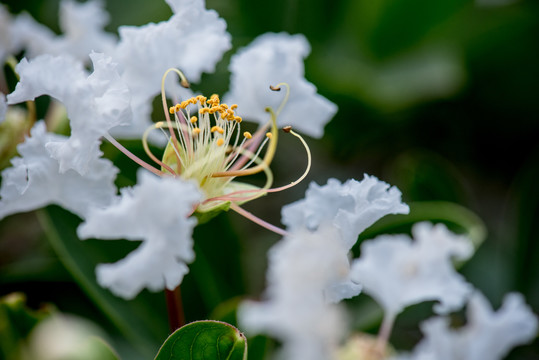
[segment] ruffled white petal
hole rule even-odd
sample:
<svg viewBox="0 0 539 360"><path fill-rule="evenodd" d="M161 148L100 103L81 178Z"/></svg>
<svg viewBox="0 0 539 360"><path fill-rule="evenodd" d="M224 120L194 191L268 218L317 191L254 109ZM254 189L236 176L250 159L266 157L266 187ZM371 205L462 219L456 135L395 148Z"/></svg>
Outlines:
<svg viewBox="0 0 539 360"><path fill-rule="evenodd" d="M258 37L247 47L239 50L237 54L232 57L229 68L231 72L230 91L224 97L225 102L238 104L238 113L247 120L255 121L263 125L269 121L269 115L264 109L271 106L276 112L285 96L284 88L279 92L270 91L269 86L285 82L290 85L290 96L288 102L278 117L277 122L280 127L290 125L296 130L310 136L318 138L322 137L324 127L337 111L337 106L317 93L316 87L304 78L304 67L303 60L310 52L310 45L303 35L291 35L284 33L268 33Z"/></svg>
<svg viewBox="0 0 539 360"><path fill-rule="evenodd" d="M254 333L267 333L283 341L284 345L284 358L302 360L332 359L331 355L346 326L341 309L336 305L328 304L323 295L323 291L329 284L340 281L348 272L348 259L341 243L334 241L335 229L330 226L326 226L313 233L303 230L290 234L272 248L269 253L269 265L267 273L267 287L263 303L250 301L242 303L238 311L238 317L241 328Z"/></svg>
<svg viewBox="0 0 539 360"><path fill-rule="evenodd" d="M5 5L0 4L0 63L4 63L5 60L8 55L17 53L20 50L21 42L20 34L16 30L14 27L14 20L12 16Z"/></svg>
<svg viewBox="0 0 539 360"><path fill-rule="evenodd" d="M23 13L16 18L13 27L19 40L26 51L26 56L30 59L43 54L58 55L68 55L82 62L87 63L89 59L89 54L93 51L108 53L112 51L116 42L115 36L103 30L109 20L109 16L104 7L103 1L91 0L82 3L70 0L63 0L60 4L60 28L64 34L56 36L51 30L35 21L30 15Z"/></svg>
<svg viewBox="0 0 539 360"><path fill-rule="evenodd" d="M118 171L109 160L94 158L88 164L88 175L83 177L72 169L60 174L58 162L50 156L46 148L46 144L53 141L58 142L66 141L66 137L46 132L45 124L40 121L34 127L31 132L31 137L17 147L20 156L12 159L13 166L4 170L2 174L2 186L0 190L0 219L11 214L33 210L51 204L57 204L84 218L90 206L104 207L111 203L116 194L114 180Z"/></svg>
<svg viewBox="0 0 539 360"><path fill-rule="evenodd" d="M477 292L471 297L467 311L468 322L463 328L455 329L450 324L450 319L441 317L430 319L421 324L421 329L425 337L415 348L410 358L412 360L474 360L478 359L501 360L514 347L529 342L537 335L538 327L538 321L536 316L526 304L522 295L517 293L509 293L504 297L503 306L495 313L487 300L481 293Z"/></svg>
<svg viewBox="0 0 539 360"><path fill-rule="evenodd" d="M226 31L226 23L215 11L205 9L205 4L203 0L168 0L167 2L175 14L168 20L157 24L152 23L139 27L125 26L119 27L120 41L113 55L114 60L121 64L122 70L122 78L128 85L133 95L134 104L150 103L155 96L160 93L162 75L170 68L177 68L184 72L190 82L199 82L202 72L212 72L225 51L231 48L231 37ZM138 137L151 124L148 109L141 109L147 111L134 111L135 117L133 124L127 127L118 127L111 132L114 136L127 138L132 137Z"/></svg>
<svg viewBox="0 0 539 360"><path fill-rule="evenodd" d="M48 143L47 148L60 163L60 171L64 172L69 169L74 169L83 175L87 173L89 168L89 161L101 154L99 148L100 138L107 133L109 129L115 126L128 123L131 117L130 94L126 86L121 80L116 70L116 64L102 54L92 53L90 56L94 66L94 71L89 77L81 63L69 57L55 57L48 55L42 55L29 62L24 58L18 65L16 69L20 76L20 80L14 92L8 95L8 103L12 104L34 99L41 95L49 95L57 99L66 107L71 127L71 135L68 141Z"/></svg>
<svg viewBox="0 0 539 360"><path fill-rule="evenodd" d="M290 231L304 229L315 232L324 224L331 224L337 231L333 241L342 243L345 255L350 250L357 240L358 235L368 227L384 216L390 214L404 214L409 212L409 207L401 201L401 192L395 187L390 187L387 183L380 181L375 177L366 175L361 182L351 179L343 184L335 179L329 179L327 185L321 186L311 182L304 199L282 207L282 221ZM354 297L360 293L361 285L347 277L335 283L330 284L325 290L326 300L330 302L338 302L343 299Z"/></svg>
<svg viewBox="0 0 539 360"><path fill-rule="evenodd" d="M197 219L187 217L192 213L193 209L202 199L202 195L195 184L171 177L163 178L158 177L141 169L138 174L138 183L134 188L122 191L121 200L107 208L90 210L85 222L77 229L80 238L143 240L143 244L125 258L113 264L104 264L97 267L97 278L101 286L108 288L117 295L127 299L133 298L145 287L153 291L161 290L165 287L171 290L179 285L188 269L186 265L194 260L191 235Z"/></svg>
<svg viewBox="0 0 539 360"><path fill-rule="evenodd" d="M394 316L401 312L406 306L429 300L437 300L434 310L440 314L459 309L465 302L472 290L472 286L459 274L453 268L452 260L465 260L473 254L473 247L469 239L453 234L442 224L434 225L427 223L419 223L414 226L412 230L414 241L406 235L382 235L375 239L363 242L361 246L361 257L352 263L351 278L355 281L363 285L363 291L372 296L383 308L389 317Z"/></svg>
<svg viewBox="0 0 539 360"><path fill-rule="evenodd" d="M323 221L331 221L339 230L343 243L350 249L355 243L359 234L381 218L389 214L405 214L409 213L409 207L401 201L401 193L396 187L392 187L373 176L365 175L361 182L351 179L342 184L337 179L329 179L326 185L320 186L315 183L311 183L304 199L282 207L282 221L289 229L306 228L314 232Z"/></svg>

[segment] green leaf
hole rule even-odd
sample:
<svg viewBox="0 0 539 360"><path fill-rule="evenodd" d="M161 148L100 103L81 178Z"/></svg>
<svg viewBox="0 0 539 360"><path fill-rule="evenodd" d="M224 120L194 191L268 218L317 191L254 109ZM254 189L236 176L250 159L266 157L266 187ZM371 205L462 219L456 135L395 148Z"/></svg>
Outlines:
<svg viewBox="0 0 539 360"><path fill-rule="evenodd" d="M155 360L171 360L175 359L182 360L243 360L247 359L247 341L244 335L237 329L231 325L223 322L208 320L190 323L175 331L165 342L157 354Z"/></svg>

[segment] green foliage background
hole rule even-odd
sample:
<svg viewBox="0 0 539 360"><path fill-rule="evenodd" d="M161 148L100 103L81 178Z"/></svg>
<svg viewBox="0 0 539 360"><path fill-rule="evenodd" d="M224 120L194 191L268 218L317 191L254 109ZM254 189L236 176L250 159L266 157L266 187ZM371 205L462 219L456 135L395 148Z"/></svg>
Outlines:
<svg viewBox="0 0 539 360"><path fill-rule="evenodd" d="M424 0L285 0L261 1L239 0L207 0L207 7L217 10L227 22L235 50L267 31L305 34L313 48L306 62L306 78L317 86L320 93L339 105L339 111L320 140L309 139L315 161L309 180L325 183L328 177L361 179L366 172L400 188L406 202L441 201L462 205L477 214L485 223L489 234L473 259L461 269L467 279L486 294L496 308L506 291L522 291L535 313L539 312L539 190L535 182L539 175L539 2L531 0L498 7L481 7L469 0L430 1ZM95 287L91 263L118 260L134 246L123 242L80 242L73 238L78 218L54 206L43 212L12 216L0 222L0 296L17 290L27 294L29 306L36 308L45 303L53 303L62 311L76 313L91 318L109 331L121 353L129 355L133 342L141 347L132 353L149 359L168 335L163 294L143 294L125 306L108 292ZM232 213L222 215L196 229L195 238L197 258L182 286L188 321L222 316L237 296L258 296L264 287L265 251L280 238ZM108 30L114 33L119 25L139 25L168 19L171 13L165 2L136 0L127 2L110 0L105 4L112 17ZM305 165L303 151L295 141L284 137L273 165L277 185L292 181ZM303 197L308 181L284 193L272 194L245 207L273 224L279 224L281 206ZM430 314L426 307L418 306L408 310L398 318L392 342L400 348L410 348L420 338L416 323ZM39 21L58 31L58 1L6 1L12 12L28 11ZM227 65L233 50L219 63L216 74L207 74L194 89L223 94L228 88ZM350 304L357 312L357 326L369 330L377 329L377 308L365 297ZM117 182L123 186L134 183L134 166L106 145L103 150L125 171ZM538 342L512 351L508 359L533 359L539 357ZM128 142L129 147L141 152L140 143ZM137 314L126 320L123 312Z"/></svg>

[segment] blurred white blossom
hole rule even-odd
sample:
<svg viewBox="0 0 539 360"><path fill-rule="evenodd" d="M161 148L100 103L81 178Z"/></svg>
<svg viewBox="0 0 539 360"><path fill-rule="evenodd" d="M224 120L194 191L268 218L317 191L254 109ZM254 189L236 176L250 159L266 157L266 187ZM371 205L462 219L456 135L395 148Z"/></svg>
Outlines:
<svg viewBox="0 0 539 360"><path fill-rule="evenodd" d="M229 68L231 72L230 91L224 97L225 102L236 103L241 107L243 116L249 120L264 124L268 122L267 106L277 110L285 95L285 88L276 93L270 92L268 87L284 82L290 86L290 96L286 105L278 117L278 123L279 127L291 125L295 129L307 135L318 138L322 137L324 127L337 111L337 106L327 99L318 94L316 87L305 79L303 62L311 50L307 39L302 35L291 35L284 33L267 33L258 37L248 46L240 50L232 58Z"/></svg>
<svg viewBox="0 0 539 360"><path fill-rule="evenodd" d="M332 241L341 243L341 248L346 256L357 240L359 234L381 218L389 214L405 214L409 212L409 207L401 201L401 193L396 187L392 187L373 176L365 175L361 182L351 179L342 184L337 179L329 179L327 185L321 186L311 182L304 199L297 201L282 208L282 221L289 231L304 229L314 232L325 223L331 224L337 230ZM358 295L362 286L346 277L338 281L329 285L325 292L328 301L335 302Z"/></svg>
<svg viewBox="0 0 539 360"><path fill-rule="evenodd" d="M60 174L58 162L50 156L45 145L51 142L67 142L66 137L46 132L45 123L39 120L31 131L31 137L26 138L25 142L18 145L17 149L21 157L12 158L13 166L4 170L2 174L2 185L0 189L0 219L11 214L33 210L51 204L57 204L78 215L84 217L90 206L103 207L111 203L116 194L114 180L118 171L109 160L95 157L88 162L88 172L84 177L72 169Z"/></svg>
<svg viewBox="0 0 539 360"><path fill-rule="evenodd" d="M284 358L299 360L332 359L331 355L346 329L346 323L342 310L336 305L326 303L322 292L328 285L347 275L349 263L341 242L335 241L336 229L326 223L316 233L301 229L288 235L270 249L267 276L267 287L262 302L249 301L242 303L238 311L238 317L241 328L253 333L268 333L284 342Z"/></svg>
<svg viewBox="0 0 539 360"><path fill-rule="evenodd" d="M142 169L138 173L138 184L131 189L122 189L121 199L106 208L92 208L78 230L79 238L86 239L91 237L102 239L125 239L134 241L142 240L141 245L124 259L112 264L101 264L96 268L97 280L101 286L108 288L117 295L127 299L132 298L144 288L156 291L166 288L172 290L178 286L188 271L187 263L193 262L195 255L193 250L192 231L197 222L195 218L189 217L198 203L204 198L195 184L171 177L158 177Z"/></svg>
<svg viewBox="0 0 539 360"><path fill-rule="evenodd" d="M74 169L82 175L88 174L89 168L89 162L101 155L99 148L101 137L106 134L109 129L115 126L128 123L131 117L130 100L130 94L125 84L121 81L116 69L117 64L113 63L110 58L98 53L91 53L91 57L94 67L94 72L90 76L83 67L81 63L69 57L59 56L42 55L30 61L24 59L17 65L16 69L20 76L20 80L16 87L15 91L7 96L8 104L14 104L33 99L42 95L49 95L60 101L67 108L67 114L70 120L71 135L68 141L56 142L52 141L46 145L48 150L60 163L60 172L64 172L69 169Z"/></svg>
<svg viewBox="0 0 539 360"><path fill-rule="evenodd" d="M465 237L453 234L442 224L434 225L427 223L421 223L414 225L412 232L414 240L406 235L382 235L373 240L364 241L361 246L361 256L352 263L351 279L363 285L363 291L369 294L383 307L386 317L392 318L402 311L406 306L429 300L437 300L434 310L439 313L446 313L460 308L471 293L473 288L463 277L454 270L452 260L466 260L472 255L474 250L470 240Z"/></svg>
<svg viewBox="0 0 539 360"><path fill-rule="evenodd" d="M12 32L16 33L16 37L20 45L25 51L25 57L32 58L44 54L70 56L86 64L89 60L88 55L93 51L110 54L116 43L116 38L113 34L105 32L104 28L109 21L109 15L105 10L103 1L95 0L90 0L83 3L71 0L61 0L59 10L59 23L62 34L58 35L45 26L38 23L28 13L23 13L17 16L12 25Z"/></svg>
<svg viewBox="0 0 539 360"><path fill-rule="evenodd" d="M513 347L530 342L537 335L538 325L537 317L525 303L523 296L517 293L507 294L504 298L502 307L498 311L494 311L488 301L480 292L476 291L470 299L467 309L467 317L468 321L465 326L456 329L451 326L449 318L441 317L432 318L421 324L421 329L425 336L409 356L405 355L398 359L421 360L474 360L478 359L501 360Z"/></svg>

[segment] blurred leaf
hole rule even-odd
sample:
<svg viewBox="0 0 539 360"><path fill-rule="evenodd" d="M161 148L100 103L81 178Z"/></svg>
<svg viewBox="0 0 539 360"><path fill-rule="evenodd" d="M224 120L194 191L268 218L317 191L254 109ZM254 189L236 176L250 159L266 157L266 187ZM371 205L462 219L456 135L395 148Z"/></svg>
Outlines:
<svg viewBox="0 0 539 360"><path fill-rule="evenodd" d="M49 206L38 213L49 241L63 263L81 287L131 344L136 347L142 358L147 358L153 354L165 336L168 328L163 295L143 292L135 300L127 301L115 296L107 290L102 288L97 284L94 273L97 263L115 261L133 247L132 243L117 241L81 241L77 238L76 228L81 221L76 216L56 206Z"/></svg>
<svg viewBox="0 0 539 360"><path fill-rule="evenodd" d="M245 336L236 328L226 323L215 321L208 320L204 321L199 321L188 324L177 330L166 340L154 360L167 360L171 359L186 360L243 360L247 359L247 342Z"/></svg>
<svg viewBox="0 0 539 360"><path fill-rule="evenodd" d="M487 233L486 228L483 222L475 213L464 207L454 203L439 201L423 202L415 202L409 203L410 209L410 214L406 215L394 215L386 216L364 231L359 237L360 241L367 239L371 239L381 234L410 232L408 231L416 222L429 221L435 223L443 223L447 225L449 229L455 232L468 236L476 249L485 240Z"/></svg>

